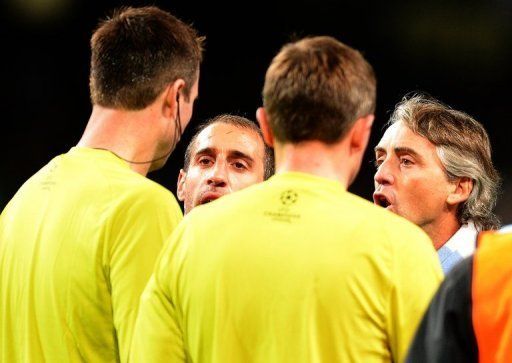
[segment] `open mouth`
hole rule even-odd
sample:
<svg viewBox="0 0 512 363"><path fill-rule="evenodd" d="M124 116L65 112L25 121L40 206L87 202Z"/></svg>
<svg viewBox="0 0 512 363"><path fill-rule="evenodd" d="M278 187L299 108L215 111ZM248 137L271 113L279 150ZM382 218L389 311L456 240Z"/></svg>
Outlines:
<svg viewBox="0 0 512 363"><path fill-rule="evenodd" d="M202 196L199 204L201 205L209 203L219 198L223 195L221 192L213 191L206 191Z"/></svg>
<svg viewBox="0 0 512 363"><path fill-rule="evenodd" d="M374 196L374 203L384 208L386 208L391 205L391 204L387 197L383 195L378 195Z"/></svg>
<svg viewBox="0 0 512 363"><path fill-rule="evenodd" d="M217 197L209 197L202 199L200 203L200 205L206 204L219 198Z"/></svg>

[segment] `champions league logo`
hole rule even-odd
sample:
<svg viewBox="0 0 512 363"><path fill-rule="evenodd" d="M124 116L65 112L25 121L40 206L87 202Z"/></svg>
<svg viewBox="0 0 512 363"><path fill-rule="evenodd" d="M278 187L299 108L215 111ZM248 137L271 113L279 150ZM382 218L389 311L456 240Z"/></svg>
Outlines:
<svg viewBox="0 0 512 363"><path fill-rule="evenodd" d="M281 203L286 206L292 205L293 204L297 201L298 195L295 191L291 190L287 190L282 193L280 197Z"/></svg>
<svg viewBox="0 0 512 363"><path fill-rule="evenodd" d="M293 190L286 190L281 193L279 197L280 205L274 207L270 210L265 211L264 216L269 218L274 221L279 222L293 223L300 219L300 214L294 211L292 207L298 200L298 193Z"/></svg>

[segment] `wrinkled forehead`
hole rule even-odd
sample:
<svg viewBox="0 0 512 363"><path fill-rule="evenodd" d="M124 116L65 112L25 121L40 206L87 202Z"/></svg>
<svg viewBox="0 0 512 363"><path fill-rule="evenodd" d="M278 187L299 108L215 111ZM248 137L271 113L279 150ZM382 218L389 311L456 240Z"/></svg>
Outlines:
<svg viewBox="0 0 512 363"><path fill-rule="evenodd" d="M401 121L398 121L389 126L384 133L384 134L375 149L392 149L398 147L404 147L413 148L421 146L426 147L435 147L429 140L414 132L405 124Z"/></svg>
<svg viewBox="0 0 512 363"><path fill-rule="evenodd" d="M438 153L437 147L426 138L414 132L405 124L400 121L393 124L387 129L379 143L375 148L375 153L378 155L382 153L389 155L406 153L415 157L417 161L421 161L425 165L435 165L444 170L444 167Z"/></svg>
<svg viewBox="0 0 512 363"><path fill-rule="evenodd" d="M380 141L379 140L379 144L387 144L391 142L392 140L396 139L400 131L403 133L402 129L408 127L400 121L399 121L390 125L385 131Z"/></svg>
<svg viewBox="0 0 512 363"><path fill-rule="evenodd" d="M200 132L195 141L192 154L195 155L199 150L210 149L219 152L228 153L234 151L241 152L255 158L262 158L264 150L263 140L257 132L251 129L221 122L210 125Z"/></svg>

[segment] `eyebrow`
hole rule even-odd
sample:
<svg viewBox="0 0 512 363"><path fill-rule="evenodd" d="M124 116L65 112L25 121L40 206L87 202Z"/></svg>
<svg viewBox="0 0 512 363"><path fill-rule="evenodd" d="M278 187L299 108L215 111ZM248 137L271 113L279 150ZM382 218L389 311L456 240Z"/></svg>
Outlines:
<svg viewBox="0 0 512 363"><path fill-rule="evenodd" d="M213 148L207 147L196 151L194 154L194 156L199 155L203 155L207 154L210 155L215 153L215 150Z"/></svg>
<svg viewBox="0 0 512 363"><path fill-rule="evenodd" d="M422 159L422 158L414 149L407 147L395 147L393 150L395 154L409 154L418 159ZM386 150L382 147L378 146L374 148L375 153L381 152L386 154Z"/></svg>
<svg viewBox="0 0 512 363"><path fill-rule="evenodd" d="M386 153L384 152L386 152L384 148L379 146L377 146L374 149L374 151L375 153L380 152Z"/></svg>
<svg viewBox="0 0 512 363"><path fill-rule="evenodd" d="M407 147L396 147L395 146L394 151L396 154L409 154L415 157L416 158L421 159L421 157L414 149Z"/></svg>
<svg viewBox="0 0 512 363"><path fill-rule="evenodd" d="M252 163L254 162L254 159L250 156L238 150L229 150L228 155L229 158L237 158L244 159ZM216 148L207 147L202 149L201 149L196 152L195 155L212 155L216 153Z"/></svg>
<svg viewBox="0 0 512 363"><path fill-rule="evenodd" d="M232 150L229 154L230 157L238 158L247 160L248 162L253 163L254 161L254 159L250 156L240 151L236 150Z"/></svg>

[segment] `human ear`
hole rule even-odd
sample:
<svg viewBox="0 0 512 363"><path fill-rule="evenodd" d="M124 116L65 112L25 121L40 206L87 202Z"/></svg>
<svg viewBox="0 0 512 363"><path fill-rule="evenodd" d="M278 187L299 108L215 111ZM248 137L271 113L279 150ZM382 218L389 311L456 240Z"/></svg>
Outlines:
<svg viewBox="0 0 512 363"><path fill-rule="evenodd" d="M359 118L354 124L350 132L350 153L352 154L358 152L364 153L368 143L371 132L371 128L374 120L374 116L375 115L372 114Z"/></svg>
<svg viewBox="0 0 512 363"><path fill-rule="evenodd" d="M186 172L182 169L180 169L180 170L177 183L177 197L179 201L184 201L185 195L185 186L184 186L186 178Z"/></svg>
<svg viewBox="0 0 512 363"><path fill-rule="evenodd" d="M468 199L473 189L473 180L468 177L462 177L457 179L454 183L454 190L448 195L446 200L448 204L454 206L464 202Z"/></svg>
<svg viewBox="0 0 512 363"><path fill-rule="evenodd" d="M259 107L256 112L256 118L260 126L260 128L262 132L263 138L265 142L269 147L273 147L274 141L273 135L268 121L268 117L266 112L264 108L263 107Z"/></svg>
<svg viewBox="0 0 512 363"><path fill-rule="evenodd" d="M185 87L185 81L182 79L178 79L168 86L164 91L164 96L162 108L162 112L166 118L176 119L178 111L180 95L181 90Z"/></svg>

